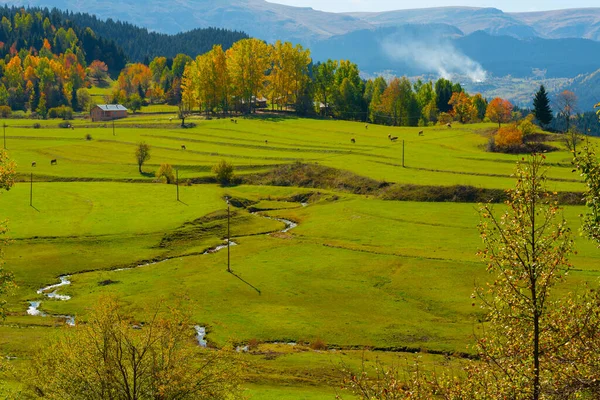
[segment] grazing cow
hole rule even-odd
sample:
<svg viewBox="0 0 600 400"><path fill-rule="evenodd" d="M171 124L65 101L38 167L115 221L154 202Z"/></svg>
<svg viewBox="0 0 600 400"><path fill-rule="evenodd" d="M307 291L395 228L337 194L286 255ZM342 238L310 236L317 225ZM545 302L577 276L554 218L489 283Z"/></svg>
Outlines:
<svg viewBox="0 0 600 400"><path fill-rule="evenodd" d="M354 143L352 144L356 143L356 142L355 138L351 138L351 143Z"/></svg>
<svg viewBox="0 0 600 400"><path fill-rule="evenodd" d="M368 129L369 127L368 123L366 126L365 124L365 129Z"/></svg>
<svg viewBox="0 0 600 400"><path fill-rule="evenodd" d="M186 146L184 145L182 145L181 148L182 150L186 150Z"/></svg>
<svg viewBox="0 0 600 400"><path fill-rule="evenodd" d="M74 126L71 125L71 129L74 130L75 129Z"/></svg>
<svg viewBox="0 0 600 400"><path fill-rule="evenodd" d="M32 162L31 166L34 167L38 166L36 165L38 164L34 161L35 162Z"/></svg>
<svg viewBox="0 0 600 400"><path fill-rule="evenodd" d="M451 123L447 123L447 125L445 125L449 128L452 128L452 124Z"/></svg>
<svg viewBox="0 0 600 400"><path fill-rule="evenodd" d="M393 142L394 142L398 140L398 137L392 137L390 133L388 136L388 138Z"/></svg>
<svg viewBox="0 0 600 400"><path fill-rule="evenodd" d="M57 165L57 159L53 159L52 161L51 159L51 165Z"/></svg>
<svg viewBox="0 0 600 400"><path fill-rule="evenodd" d="M173 117L171 117L170 116L169 121L172 121L173 119Z"/></svg>
<svg viewBox="0 0 600 400"><path fill-rule="evenodd" d="M236 125L238 123L237 119L235 119L234 122Z"/></svg>
<svg viewBox="0 0 600 400"><path fill-rule="evenodd" d="M424 136L424 131L419 131L418 134L420 136Z"/></svg>

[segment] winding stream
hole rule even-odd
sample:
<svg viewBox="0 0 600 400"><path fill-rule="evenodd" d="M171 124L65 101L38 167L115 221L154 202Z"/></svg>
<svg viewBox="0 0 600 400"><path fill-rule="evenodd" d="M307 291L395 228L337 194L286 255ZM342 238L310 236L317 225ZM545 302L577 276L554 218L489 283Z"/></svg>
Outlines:
<svg viewBox="0 0 600 400"><path fill-rule="evenodd" d="M70 275L59 276L60 283L50 285L37 290L37 294L52 300L65 301L69 301L71 296L58 294L57 290L62 287L71 285ZM49 317L57 319L63 319L68 326L75 326L75 316L69 315L57 315L47 314L39 309L43 301L29 301L29 307L26 313L31 316ZM270 217L263 215L259 212L254 212L250 214L271 220L278 221L285 224L285 228L278 232L283 233L287 233L298 226L298 224L290 220L280 218ZM203 347L207 347L206 334L206 328L198 325L194 327L196 332L196 336L199 346ZM216 253L230 246L237 246L238 244L232 241L225 240L223 244L207 250L202 254L207 255ZM171 260L170 258L160 261L147 263L132 267L116 269L108 272L118 272L131 270L154 265ZM302 203L302 207L306 207L307 203Z"/></svg>

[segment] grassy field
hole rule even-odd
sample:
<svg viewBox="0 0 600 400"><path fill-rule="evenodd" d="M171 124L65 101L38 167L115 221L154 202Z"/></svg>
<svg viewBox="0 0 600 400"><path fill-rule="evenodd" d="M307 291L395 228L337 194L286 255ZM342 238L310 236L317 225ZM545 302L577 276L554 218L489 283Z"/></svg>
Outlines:
<svg viewBox="0 0 600 400"><path fill-rule="evenodd" d="M154 181L154 172L162 162L178 167L181 180L211 177L211 167L222 158L233 163L239 176L267 171L278 165L300 162L317 163L381 181L405 184L450 186L457 185L504 189L513 185L511 174L520 156L488 153L484 149L491 124L427 128L421 138L417 128L390 128L349 122L272 117L209 120L192 119L196 127L182 130L168 115L141 115L116 122L115 136L111 126L75 120L73 129L57 128L58 121L42 121L38 130L30 120L9 120L6 139L10 156L17 161L20 182L10 191L0 195L0 219L8 219L12 244L4 249L8 268L14 272L20 287L8 302L9 315L1 328L0 352L18 357L16 363L26 363L37 345L63 325L62 319L28 316L29 301L41 301L40 309L51 315L70 315L84 323L90 306L109 293L119 298L130 312L143 320L148 308L160 301L187 307L196 323L207 327L209 344L219 347L259 342L261 348L243 356L253 366L246 371L247 395L259 399L334 399L341 362L357 367L364 357L389 361L404 357L398 350L468 354L479 312L470 298L474 285L489 278L475 253L482 246L476 227L479 220L476 204L399 202L325 189L246 185L223 187L212 184L180 186L180 201L176 201L176 187ZM572 257L574 271L557 293L576 289L583 282L598 281L600 251L581 237L576 239L578 254ZM550 190L579 191L584 187L570 166L570 154L563 150L548 154ZM237 246L231 247L232 274L227 273L227 251L204 254L224 242L227 227L225 196L254 208L232 207L231 234ZM66 274L72 283L57 290L70 301L50 300L36 290L55 283ZM140 140L152 145L152 158L139 175L133 154ZM424 354L428 365L455 369L461 359ZM576 232L583 207L569 206L563 213ZM318 340L326 343L331 351L316 352L305 346ZM287 224L282 218L298 225L285 233ZM406 169L402 167L402 139L404 143ZM33 206L29 205L32 173ZM399 142L390 142L388 135L399 136Z"/></svg>

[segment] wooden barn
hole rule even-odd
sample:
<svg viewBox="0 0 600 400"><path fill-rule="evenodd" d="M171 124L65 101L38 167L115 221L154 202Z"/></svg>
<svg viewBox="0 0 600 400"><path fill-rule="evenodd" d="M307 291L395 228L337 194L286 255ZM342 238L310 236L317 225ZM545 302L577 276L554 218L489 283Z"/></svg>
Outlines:
<svg viewBox="0 0 600 400"><path fill-rule="evenodd" d="M128 109L120 104L106 104L104 105L97 105L91 109L90 113L92 121L108 121L116 119L126 118L128 115Z"/></svg>

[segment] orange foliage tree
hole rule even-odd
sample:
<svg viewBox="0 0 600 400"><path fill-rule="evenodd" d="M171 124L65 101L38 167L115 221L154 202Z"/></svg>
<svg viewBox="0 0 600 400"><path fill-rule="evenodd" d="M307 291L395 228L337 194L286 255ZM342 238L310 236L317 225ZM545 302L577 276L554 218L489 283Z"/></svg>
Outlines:
<svg viewBox="0 0 600 400"><path fill-rule="evenodd" d="M452 106L452 114L459 122L464 123L468 123L473 121L477 119L477 109L474 105L472 100L466 93L462 92L454 92L448 104Z"/></svg>
<svg viewBox="0 0 600 400"><path fill-rule="evenodd" d="M515 125L511 125L500 128L498 131L495 138L495 143L497 147L502 148L507 148L523 144L523 132Z"/></svg>
<svg viewBox="0 0 600 400"><path fill-rule="evenodd" d="M513 104L506 100L499 98L495 98L488 104L485 116L493 122L498 123L500 129L502 123L506 123L510 121L512 116Z"/></svg>

